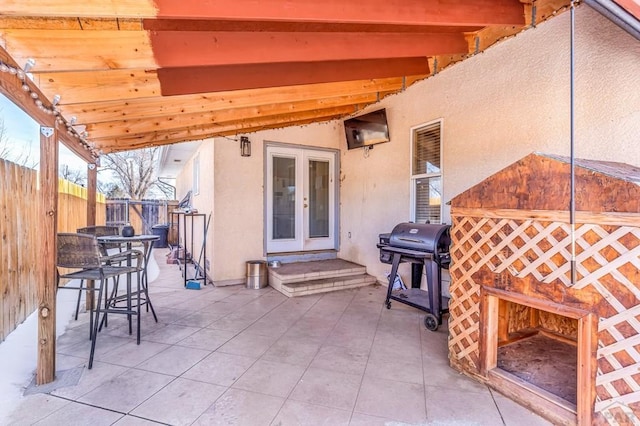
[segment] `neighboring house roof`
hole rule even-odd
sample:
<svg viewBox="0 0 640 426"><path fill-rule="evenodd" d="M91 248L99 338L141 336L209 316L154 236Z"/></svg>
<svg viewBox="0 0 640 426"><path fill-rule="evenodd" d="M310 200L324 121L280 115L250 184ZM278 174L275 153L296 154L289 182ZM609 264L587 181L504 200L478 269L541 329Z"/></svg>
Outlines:
<svg viewBox="0 0 640 426"><path fill-rule="evenodd" d="M399 92L414 82L437 73L449 65L480 52L505 37L511 36L567 9L570 0L463 0L454 2L441 0L304 0L293 2L286 0L233 0L212 2L159 0L131 0L126 2L37 0L5 0L0 8L0 61L15 69L34 58L33 81L24 80L29 94L36 96L40 109L51 116L54 110L60 112L59 125L66 125L85 150L97 154L206 138L329 120L351 115L391 93ZM20 84L10 89L0 86L0 90L15 102L20 96ZM21 107L33 101L23 94ZM54 109L53 99L60 94Z"/></svg>
<svg viewBox="0 0 640 426"><path fill-rule="evenodd" d="M640 40L640 3L636 0L584 0L588 4L639 40Z"/></svg>
<svg viewBox="0 0 640 426"><path fill-rule="evenodd" d="M166 178L176 178L177 176L188 161L196 151L202 142L200 141L192 141L177 144L162 146L161 153L156 170L157 171L157 175Z"/></svg>

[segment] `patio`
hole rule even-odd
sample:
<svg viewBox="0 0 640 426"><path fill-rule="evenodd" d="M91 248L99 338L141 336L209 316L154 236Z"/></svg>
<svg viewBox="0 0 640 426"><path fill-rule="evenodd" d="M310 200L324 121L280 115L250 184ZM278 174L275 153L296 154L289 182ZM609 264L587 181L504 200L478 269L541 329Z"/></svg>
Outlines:
<svg viewBox="0 0 640 426"><path fill-rule="evenodd" d="M92 370L84 369L77 385L23 397L9 418L9 424L69 424L116 425L150 424L335 425L420 424L526 425L549 424L541 418L485 386L457 373L448 366L446 324L434 333L423 328L421 311L396 303L391 310L384 309L385 288L377 285L321 295L287 298L269 287L261 290L249 290L242 286L217 287L207 286L200 291L184 290L178 267L165 264L166 249L154 252L160 275L150 285L159 321L155 323L149 313L143 317L141 346L135 346L135 338L128 335L124 319L111 316L109 326L98 338L96 360ZM78 321L72 321L57 343L57 371L83 367L89 358L88 314L82 313Z"/></svg>

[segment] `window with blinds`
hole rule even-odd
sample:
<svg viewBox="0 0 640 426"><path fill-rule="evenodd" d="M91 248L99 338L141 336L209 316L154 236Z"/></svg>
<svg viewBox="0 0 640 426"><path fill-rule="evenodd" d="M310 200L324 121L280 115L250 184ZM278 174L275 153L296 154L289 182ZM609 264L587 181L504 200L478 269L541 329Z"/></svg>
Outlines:
<svg viewBox="0 0 640 426"><path fill-rule="evenodd" d="M413 129L412 140L412 202L413 210L411 219L417 223L441 223L441 203L442 187L441 164L441 120Z"/></svg>

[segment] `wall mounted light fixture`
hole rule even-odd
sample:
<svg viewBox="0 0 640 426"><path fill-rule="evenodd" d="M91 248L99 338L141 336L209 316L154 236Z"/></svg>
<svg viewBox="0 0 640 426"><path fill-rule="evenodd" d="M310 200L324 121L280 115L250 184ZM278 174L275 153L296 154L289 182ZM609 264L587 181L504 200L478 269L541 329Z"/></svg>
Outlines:
<svg viewBox="0 0 640 426"><path fill-rule="evenodd" d="M246 157L252 156L251 155L251 143L247 136L241 136L240 140L241 144L241 156Z"/></svg>

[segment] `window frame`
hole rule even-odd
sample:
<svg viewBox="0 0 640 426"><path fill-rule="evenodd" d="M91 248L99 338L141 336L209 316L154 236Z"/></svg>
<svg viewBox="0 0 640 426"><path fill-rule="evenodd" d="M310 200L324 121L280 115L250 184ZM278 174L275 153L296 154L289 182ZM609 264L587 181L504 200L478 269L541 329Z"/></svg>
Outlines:
<svg viewBox="0 0 640 426"><path fill-rule="evenodd" d="M444 196L444 182L443 178L444 172L443 143L443 127L444 120L440 118L438 119L422 123L418 125L411 127L409 131L410 133L409 141L410 145L409 166L410 196L410 221L415 222L416 220L416 202L417 198L416 193L416 182L418 179L439 177L442 185L441 190L442 190L440 207L440 219L439 224L443 224ZM414 141L416 133L421 129L427 127L432 126L438 123L440 131L439 147L440 163L440 169L438 173L429 173L413 174L414 148Z"/></svg>

